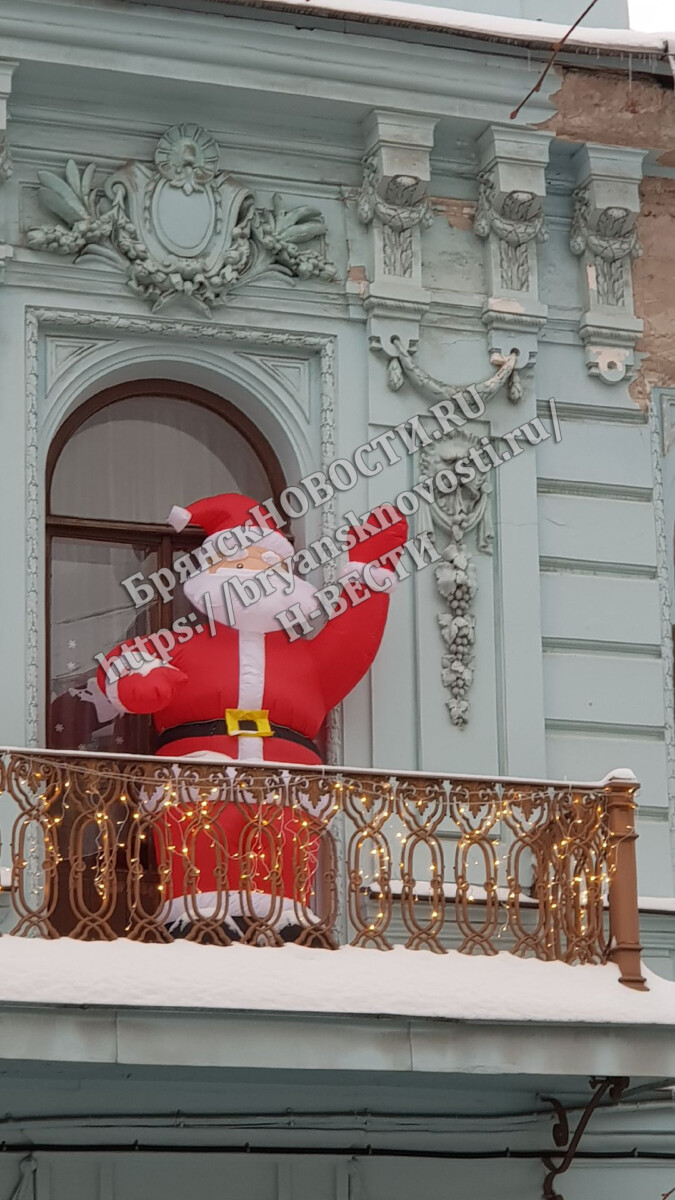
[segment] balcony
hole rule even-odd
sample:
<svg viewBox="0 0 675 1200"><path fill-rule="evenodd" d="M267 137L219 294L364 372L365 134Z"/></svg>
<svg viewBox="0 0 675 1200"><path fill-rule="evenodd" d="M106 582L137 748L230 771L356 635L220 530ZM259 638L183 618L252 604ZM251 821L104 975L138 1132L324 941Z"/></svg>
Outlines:
<svg viewBox="0 0 675 1200"><path fill-rule="evenodd" d="M444 955L450 947L466 955L509 954L571 964L616 963L622 985L644 991L640 957L634 822L636 780L625 770L586 784L349 769L213 764L131 756L8 749L0 752L3 879L9 879L10 917L5 929L16 937L167 943L177 938L228 947L236 940L250 946L282 946L290 929L297 945L332 950L344 945L387 951L396 944Z"/></svg>

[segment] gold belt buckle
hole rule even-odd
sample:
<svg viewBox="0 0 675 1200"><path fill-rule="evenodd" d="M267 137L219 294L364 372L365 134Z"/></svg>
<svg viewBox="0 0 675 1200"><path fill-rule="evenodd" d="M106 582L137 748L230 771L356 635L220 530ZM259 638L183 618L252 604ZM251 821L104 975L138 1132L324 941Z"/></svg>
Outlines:
<svg viewBox="0 0 675 1200"><path fill-rule="evenodd" d="M227 708L225 714L228 735L238 737L265 737L274 736L269 720L269 710L241 710Z"/></svg>

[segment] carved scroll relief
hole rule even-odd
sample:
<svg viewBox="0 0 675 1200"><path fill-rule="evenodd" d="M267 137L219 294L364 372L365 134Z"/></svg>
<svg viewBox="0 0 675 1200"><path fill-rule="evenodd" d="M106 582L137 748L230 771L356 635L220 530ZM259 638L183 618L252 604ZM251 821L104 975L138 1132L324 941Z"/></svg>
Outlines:
<svg viewBox="0 0 675 1200"><path fill-rule="evenodd" d="M13 73L18 65L18 61L7 59L0 59L0 184L9 178L12 172L11 158L7 138L7 106L11 91Z"/></svg>
<svg viewBox="0 0 675 1200"><path fill-rule="evenodd" d="M498 244L500 285L506 291L526 292L531 288L533 271L537 269L529 248L534 241L543 242L547 237L544 216L537 196L527 191L514 191L503 197L501 205L496 205L497 183L494 170L481 173L479 177L479 196L474 225L474 230L479 237L486 239L492 234L496 236Z"/></svg>
<svg viewBox="0 0 675 1200"><path fill-rule="evenodd" d="M383 275L409 279L413 278L415 264L415 246L412 232L418 228L428 228L433 222L426 183L415 176L399 175L383 180L381 167L378 163L377 153L373 152L364 159L364 176L358 204L358 215L363 224L370 225L377 217L382 227L381 266Z"/></svg>
<svg viewBox="0 0 675 1200"><path fill-rule="evenodd" d="M430 160L435 120L406 113L372 110L364 123L365 152L362 183L357 204L358 219L369 231L369 253L368 282L362 298L368 317L368 335L371 348L392 352L391 338L396 335L409 350L417 345L420 320L429 307L430 297L422 282L422 233L434 220L429 198Z"/></svg>
<svg viewBox="0 0 675 1200"><path fill-rule="evenodd" d="M635 221L639 213L639 182L641 178L644 152L631 149L584 146L575 157L579 184L574 194L570 241L571 251L581 259L586 310L579 327L580 335L586 350L586 363L589 373L609 384L632 378L634 371L634 348L642 329L642 322L635 317L633 304L632 261L641 254Z"/></svg>
<svg viewBox="0 0 675 1200"><path fill-rule="evenodd" d="M505 355L515 348L519 353L519 368L532 366L536 360L538 335L546 320L547 309L539 300L537 247L547 236L543 207L546 192L545 175L550 138L547 134L492 125L480 138L477 146L481 170L478 176L479 194L473 231L485 242L488 297L481 316L488 332L491 352Z"/></svg>
<svg viewBox="0 0 675 1200"><path fill-rule="evenodd" d="M279 193L273 196L270 208L257 207L255 193L218 169L220 152L213 138L197 125L180 125L167 130L157 142L153 165L132 161L96 184L94 162L81 172L72 159L67 164L63 177L49 171L39 171L41 204L62 219L59 225L44 225L27 232L28 247L64 255L96 257L122 272L130 288L156 310L177 297L189 299L208 315L215 305L225 303L236 288L275 271L289 277L333 279L337 271L324 255L326 224L320 211L310 206L287 207Z"/></svg>

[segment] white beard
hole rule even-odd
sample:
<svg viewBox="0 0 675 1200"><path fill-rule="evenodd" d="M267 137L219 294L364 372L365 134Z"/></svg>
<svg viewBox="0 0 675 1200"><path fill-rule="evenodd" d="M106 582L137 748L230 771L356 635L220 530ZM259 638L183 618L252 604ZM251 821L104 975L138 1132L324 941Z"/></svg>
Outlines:
<svg viewBox="0 0 675 1200"><path fill-rule="evenodd" d="M228 587L231 610L230 612L224 596L223 582L255 579L259 572L244 568L240 569L222 568L212 573L204 572L189 578L183 584L183 590L190 603L201 612L209 615L205 597L209 597L212 615L216 622L243 632L268 633L283 631L283 626L277 619L277 614L296 605L300 606L312 629L309 638L316 636L325 623L325 616L312 620L310 614L320 607L316 599L316 589L306 580L293 576L294 587L292 592L288 593L288 572L284 571L284 578L272 570L266 577L274 587L274 591L268 596L259 580L260 599L246 606L233 586Z"/></svg>

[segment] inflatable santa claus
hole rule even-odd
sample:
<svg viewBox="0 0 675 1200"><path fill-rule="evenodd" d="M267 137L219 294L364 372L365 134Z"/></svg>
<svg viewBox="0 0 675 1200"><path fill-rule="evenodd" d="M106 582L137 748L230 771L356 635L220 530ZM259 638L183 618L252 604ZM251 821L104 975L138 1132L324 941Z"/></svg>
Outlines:
<svg viewBox="0 0 675 1200"><path fill-rule="evenodd" d="M178 532L192 523L206 532L204 560L211 564L182 583L189 604L208 618L188 640L178 640L169 657L160 657L151 641L145 639L138 655L118 646L107 658L116 670L99 669L98 684L118 713L152 714L158 736L157 755L173 758L306 765L322 763L316 739L328 713L348 695L372 665L383 637L391 592L396 583L395 552L406 542L407 526L403 516L371 526L371 517L349 540L349 563L344 572L352 581L365 571L369 586L347 588L339 613L316 632L317 590L306 580L294 575L288 595L294 548L273 520L251 499L234 493L199 500L188 509L174 508L168 520ZM246 918L237 896L242 896L242 873L238 853L246 818L239 805L229 804L219 810L218 823L228 847L227 887L230 894L227 933L246 932ZM168 921L183 934L188 931L180 844L182 813L177 805L164 813L176 859L172 866L172 899ZM221 891L206 844L197 853L201 914ZM245 888L250 910L253 894L264 912L270 865L263 854ZM283 906L290 914L299 899L292 856L282 854ZM275 811L277 845L291 845L299 818L290 808ZM267 584L253 604L242 600L242 588L229 585L264 574ZM292 606L306 617L305 637L281 625L278 615ZM282 940L292 940L298 932L291 919L277 923Z"/></svg>

